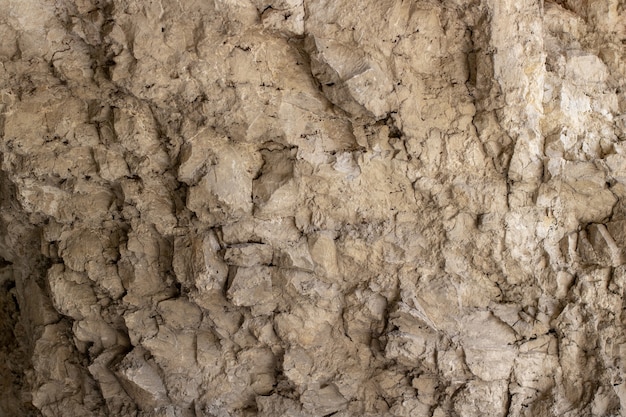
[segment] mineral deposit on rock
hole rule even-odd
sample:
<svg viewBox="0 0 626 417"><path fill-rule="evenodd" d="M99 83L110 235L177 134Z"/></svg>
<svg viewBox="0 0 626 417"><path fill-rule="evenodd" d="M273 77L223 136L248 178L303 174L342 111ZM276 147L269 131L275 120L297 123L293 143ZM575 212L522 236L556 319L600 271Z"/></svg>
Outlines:
<svg viewBox="0 0 626 417"><path fill-rule="evenodd" d="M570 417L626 416L626 1L611 0L0 0L0 416L273 417L479 416Z"/></svg>

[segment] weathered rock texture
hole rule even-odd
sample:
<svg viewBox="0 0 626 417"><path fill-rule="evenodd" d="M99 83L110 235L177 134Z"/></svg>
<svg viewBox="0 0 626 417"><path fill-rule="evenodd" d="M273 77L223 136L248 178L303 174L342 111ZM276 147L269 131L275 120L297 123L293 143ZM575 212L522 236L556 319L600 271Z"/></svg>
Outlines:
<svg viewBox="0 0 626 417"><path fill-rule="evenodd" d="M182 0L0 0L0 205L0 414L8 416L463 416L626 416L626 344L624 304L626 277L626 3L622 0Z"/></svg>

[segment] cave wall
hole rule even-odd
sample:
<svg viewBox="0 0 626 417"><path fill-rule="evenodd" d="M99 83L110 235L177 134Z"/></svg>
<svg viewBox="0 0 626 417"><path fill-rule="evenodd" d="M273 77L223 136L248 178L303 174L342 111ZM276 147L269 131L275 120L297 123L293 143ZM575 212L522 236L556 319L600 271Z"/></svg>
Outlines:
<svg viewBox="0 0 626 417"><path fill-rule="evenodd" d="M624 296L626 277L626 3L622 0L357 0L0 0L0 391L0 414L10 416L338 416L616 416L626 414Z"/></svg>

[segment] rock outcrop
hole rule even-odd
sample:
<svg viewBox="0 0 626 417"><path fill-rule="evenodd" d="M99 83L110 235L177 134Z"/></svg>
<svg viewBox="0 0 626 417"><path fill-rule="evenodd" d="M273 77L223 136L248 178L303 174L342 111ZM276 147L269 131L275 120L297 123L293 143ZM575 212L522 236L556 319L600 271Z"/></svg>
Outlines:
<svg viewBox="0 0 626 417"><path fill-rule="evenodd" d="M10 416L234 417L239 416L617 416L626 414L626 300L626 5L625 1L541 0L186 0L1 0L0 5L0 387L0 414Z"/></svg>

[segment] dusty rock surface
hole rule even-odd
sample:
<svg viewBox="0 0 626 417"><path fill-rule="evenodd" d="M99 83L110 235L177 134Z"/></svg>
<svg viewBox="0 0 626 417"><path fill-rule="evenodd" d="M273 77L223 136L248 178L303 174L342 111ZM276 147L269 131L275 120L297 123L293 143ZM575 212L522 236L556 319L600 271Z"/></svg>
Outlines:
<svg viewBox="0 0 626 417"><path fill-rule="evenodd" d="M0 415L9 416L233 417L238 416L626 416L626 347L624 294L626 285L626 3L622 0L145 0L0 0Z"/></svg>

